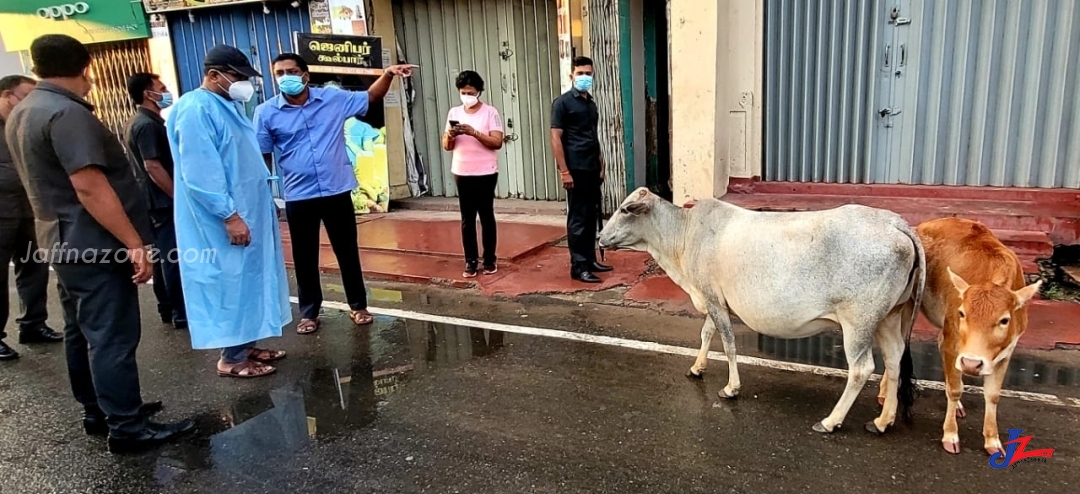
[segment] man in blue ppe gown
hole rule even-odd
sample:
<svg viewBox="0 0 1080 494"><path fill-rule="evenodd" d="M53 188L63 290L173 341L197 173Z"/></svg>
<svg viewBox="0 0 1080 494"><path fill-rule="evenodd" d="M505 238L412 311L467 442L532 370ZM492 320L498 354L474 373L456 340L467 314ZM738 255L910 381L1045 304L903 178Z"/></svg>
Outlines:
<svg viewBox="0 0 1080 494"><path fill-rule="evenodd" d="M284 358L285 352L255 348L256 340L281 336L282 327L292 321L277 212L255 130L240 106L251 99L255 91L249 79L260 76L243 53L234 47L218 45L205 55L203 86L180 97L167 121L168 138L175 160L174 206L177 241L190 335L194 349L223 349L217 367L220 376L248 378L264 376L277 370L268 363Z"/></svg>

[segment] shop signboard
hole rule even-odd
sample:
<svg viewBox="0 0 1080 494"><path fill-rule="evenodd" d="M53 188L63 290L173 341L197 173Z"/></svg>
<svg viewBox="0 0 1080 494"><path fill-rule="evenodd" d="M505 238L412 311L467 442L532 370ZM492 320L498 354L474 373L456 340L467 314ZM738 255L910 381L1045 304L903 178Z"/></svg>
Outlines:
<svg viewBox="0 0 1080 494"><path fill-rule="evenodd" d="M304 33L296 33L296 46L298 53L310 66L310 71L320 73L349 74L371 76L380 76L382 72L382 55L381 38L377 37Z"/></svg>
<svg viewBox="0 0 1080 494"><path fill-rule="evenodd" d="M126 0L0 0L0 36L7 52L28 51L34 39L45 34L63 34L71 36L86 44L133 39L148 38L150 33L145 13L141 4Z"/></svg>
<svg viewBox="0 0 1080 494"><path fill-rule="evenodd" d="M142 0L143 5L148 13L155 13L173 11L188 10L218 6L251 3L264 3L268 0ZM281 1L279 0L270 0L271 1Z"/></svg>

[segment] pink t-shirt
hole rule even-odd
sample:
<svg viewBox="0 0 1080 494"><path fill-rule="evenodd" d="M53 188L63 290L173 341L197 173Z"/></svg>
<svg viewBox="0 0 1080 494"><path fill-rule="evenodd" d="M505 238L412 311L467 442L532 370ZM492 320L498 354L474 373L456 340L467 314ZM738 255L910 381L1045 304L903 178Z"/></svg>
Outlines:
<svg viewBox="0 0 1080 494"><path fill-rule="evenodd" d="M490 175L498 172L498 164L496 151L487 147L474 137L463 135L455 137L452 159L452 174L460 176L469 176ZM465 112L464 106L456 106L449 110L445 130L450 130L450 120L455 120L462 124L467 124L483 135L487 135L493 131L503 132L501 118L496 108L485 103L480 103L479 110L471 114Z"/></svg>

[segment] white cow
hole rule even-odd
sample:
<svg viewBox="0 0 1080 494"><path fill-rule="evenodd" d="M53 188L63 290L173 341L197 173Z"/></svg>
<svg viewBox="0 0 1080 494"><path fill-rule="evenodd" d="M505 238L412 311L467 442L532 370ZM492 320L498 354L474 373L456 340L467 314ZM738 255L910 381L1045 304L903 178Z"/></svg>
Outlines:
<svg viewBox="0 0 1080 494"><path fill-rule="evenodd" d="M736 398L740 389L732 315L759 333L780 338L804 338L827 330L842 329L849 371L846 388L831 414L812 427L817 432L832 432L842 424L855 399L874 369L872 350L875 340L882 351L886 369L885 400L881 415L865 427L880 434L894 423L898 408L906 416L914 399L914 379L908 343L925 281L925 256L921 243L911 227L896 213L857 205L847 205L828 210L808 212L760 212L747 210L712 198L700 201L691 209L680 208L641 188L629 195L599 235L601 247L647 251L675 283L689 294L695 307L707 316L701 334L702 345L688 376L700 377L707 366L707 355L713 335L719 327L729 368L728 383L719 394L725 398Z"/></svg>

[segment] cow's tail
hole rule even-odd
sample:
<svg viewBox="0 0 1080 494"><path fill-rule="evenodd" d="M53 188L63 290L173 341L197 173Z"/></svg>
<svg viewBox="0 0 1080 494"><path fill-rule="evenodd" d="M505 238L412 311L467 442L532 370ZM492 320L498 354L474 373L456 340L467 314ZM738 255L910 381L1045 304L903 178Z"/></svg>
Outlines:
<svg viewBox="0 0 1080 494"><path fill-rule="evenodd" d="M899 413L906 422L912 418L912 407L916 398L916 383L910 345L914 324L921 307L921 301L923 294L926 280L927 268L924 248L914 229L901 219L902 225L896 225L911 241L916 251L916 260L911 272L909 284L913 284L912 297L904 306L902 316L902 330L905 340L905 347L901 358L898 393Z"/></svg>

